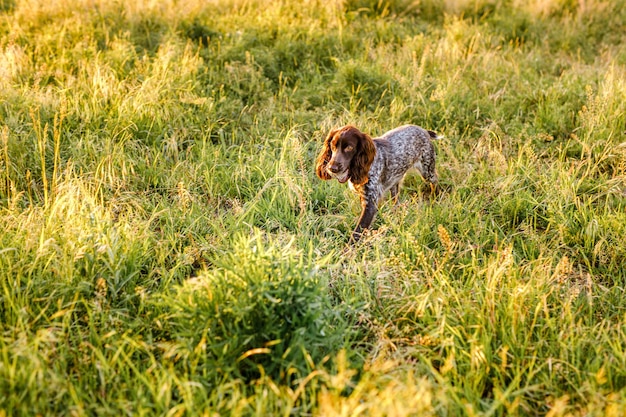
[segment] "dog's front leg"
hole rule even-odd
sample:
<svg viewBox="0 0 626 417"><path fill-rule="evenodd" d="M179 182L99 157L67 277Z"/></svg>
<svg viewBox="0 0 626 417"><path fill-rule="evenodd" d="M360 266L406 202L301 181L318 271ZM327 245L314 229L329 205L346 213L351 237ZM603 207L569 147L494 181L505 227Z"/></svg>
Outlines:
<svg viewBox="0 0 626 417"><path fill-rule="evenodd" d="M377 206L376 202L369 200L365 200L361 202L362 206L362 211L356 227L352 234L351 239L351 243L356 243L361 237L364 230L368 228L371 224L374 218L377 211Z"/></svg>

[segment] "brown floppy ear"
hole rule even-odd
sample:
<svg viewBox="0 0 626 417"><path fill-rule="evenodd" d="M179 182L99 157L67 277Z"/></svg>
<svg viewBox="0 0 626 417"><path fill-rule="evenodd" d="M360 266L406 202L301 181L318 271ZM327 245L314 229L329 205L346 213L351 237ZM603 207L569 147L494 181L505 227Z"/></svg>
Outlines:
<svg viewBox="0 0 626 417"><path fill-rule="evenodd" d="M368 175L370 167L374 159L376 153L376 149L372 138L365 133L359 132L357 135L359 139L357 152L353 158L349 170L351 182L355 185L361 185L367 183L369 179Z"/></svg>
<svg viewBox="0 0 626 417"><path fill-rule="evenodd" d="M318 177L323 180L330 180L331 176L326 169L327 164L329 163L332 156L331 146L331 142L334 136L338 131L337 129L333 129L328 135L324 142L323 148L318 156L316 160L316 166L315 170Z"/></svg>

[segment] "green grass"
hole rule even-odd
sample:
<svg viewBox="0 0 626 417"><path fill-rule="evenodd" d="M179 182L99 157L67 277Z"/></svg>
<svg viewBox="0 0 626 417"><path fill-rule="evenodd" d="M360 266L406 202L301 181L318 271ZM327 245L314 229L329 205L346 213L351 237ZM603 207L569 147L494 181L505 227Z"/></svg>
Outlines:
<svg viewBox="0 0 626 417"><path fill-rule="evenodd" d="M621 1L356 0L340 1L168 1L156 2L0 0L0 415L250 415L617 416L626 413L626 79L626 4ZM356 196L338 183L317 180L312 166L327 130L349 122L374 135L405 123L419 124L446 136L436 143L441 191L434 199L424 198L421 178L408 177L397 206L384 204L364 241L350 249L345 246L360 209Z"/></svg>

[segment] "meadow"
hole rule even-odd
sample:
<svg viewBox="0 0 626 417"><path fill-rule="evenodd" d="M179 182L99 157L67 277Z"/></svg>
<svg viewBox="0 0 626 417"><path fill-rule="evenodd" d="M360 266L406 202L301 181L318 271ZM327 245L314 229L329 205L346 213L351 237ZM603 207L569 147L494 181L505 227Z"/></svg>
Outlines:
<svg viewBox="0 0 626 417"><path fill-rule="evenodd" d="M137 0L0 0L0 416L68 415L481 416L624 416L626 411L626 6L623 0L214 0ZM440 191L429 199L420 176L407 177L397 205L383 204L370 232L353 248L346 244L360 210L358 199L346 186L317 179L313 162L329 129L351 123L374 136L408 122L443 134L436 144Z"/></svg>

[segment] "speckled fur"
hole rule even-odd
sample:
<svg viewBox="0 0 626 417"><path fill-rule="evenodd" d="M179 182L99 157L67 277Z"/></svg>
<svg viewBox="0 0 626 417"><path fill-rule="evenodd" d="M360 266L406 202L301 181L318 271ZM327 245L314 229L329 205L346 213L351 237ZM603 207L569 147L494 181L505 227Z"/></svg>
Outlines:
<svg viewBox="0 0 626 417"><path fill-rule="evenodd" d="M435 133L414 125L405 125L392 130L377 138L372 139L351 125L332 131L326 140L325 147L318 158L317 175L324 180L336 178L343 182L347 174L351 187L359 194L363 210L352 236L352 241L357 241L361 236L363 230L369 227L377 211L378 204L387 191L391 192L392 198L396 199L400 183L408 171L414 167L433 188L438 180L435 168L435 151L430 139L438 137ZM351 172L356 170L354 160L361 158L360 152L365 149L374 149L373 157L366 158L369 163L366 178L357 177ZM347 142L353 144L356 140L358 144L353 154L346 155L342 148L342 143Z"/></svg>
<svg viewBox="0 0 626 417"><path fill-rule="evenodd" d="M369 181L362 185L352 185L355 190L367 200L373 200L378 203L387 191L389 191L401 182L406 173L412 168L417 169L425 180L434 184L438 180L435 168L435 151L430 139L429 131L414 125L405 125L392 130L380 137L373 139L376 150L376 154L369 170Z"/></svg>

